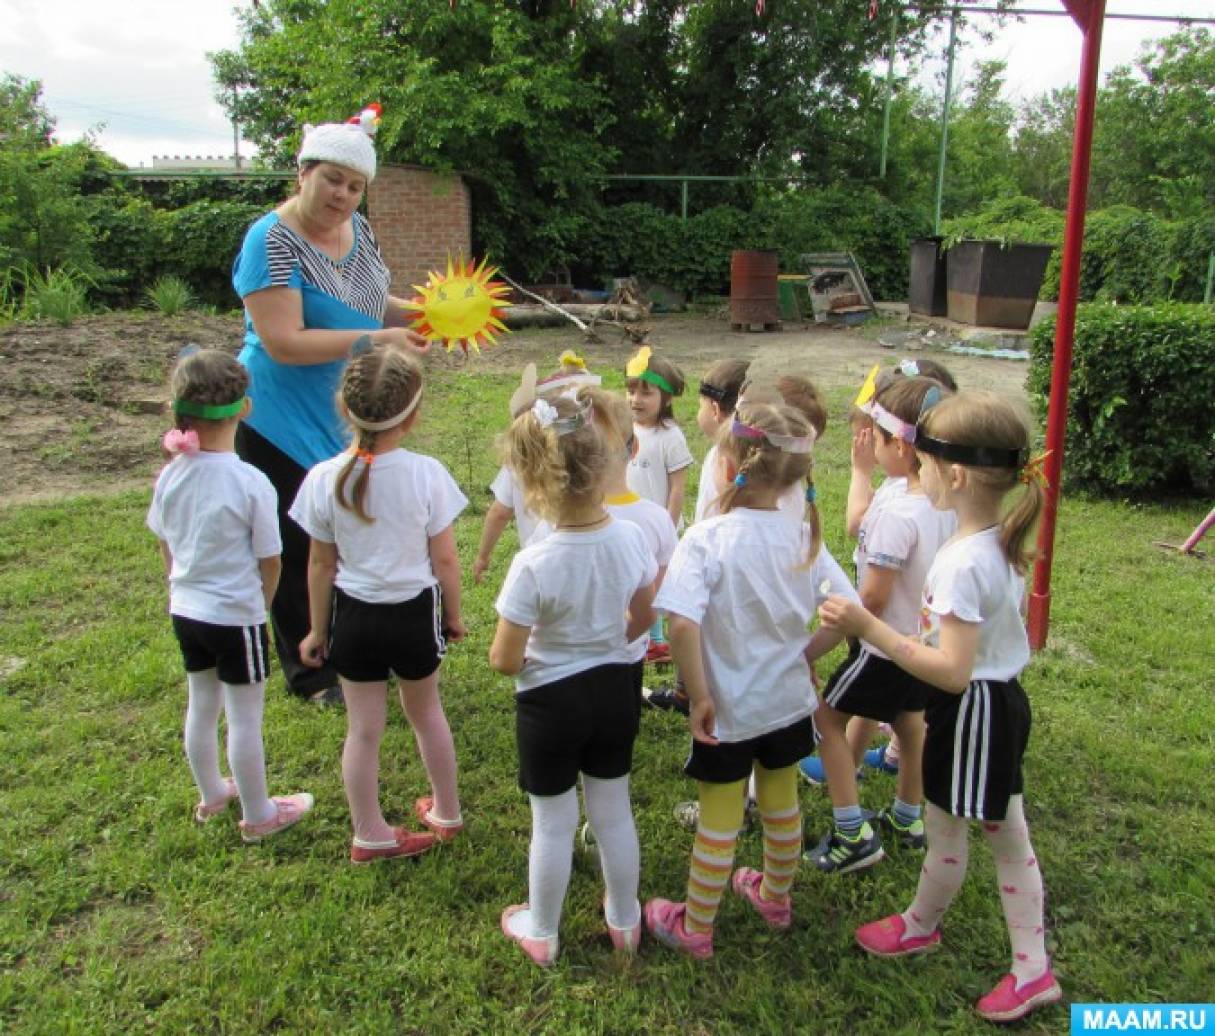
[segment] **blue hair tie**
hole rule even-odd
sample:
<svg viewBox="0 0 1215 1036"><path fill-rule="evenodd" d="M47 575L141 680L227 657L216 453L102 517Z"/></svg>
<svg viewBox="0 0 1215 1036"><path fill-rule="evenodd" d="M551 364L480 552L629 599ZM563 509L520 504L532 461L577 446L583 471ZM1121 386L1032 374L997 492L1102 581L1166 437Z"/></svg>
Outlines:
<svg viewBox="0 0 1215 1036"><path fill-rule="evenodd" d="M816 487L812 483L807 486L805 493L805 502L808 504L814 504L817 498Z"/></svg>
<svg viewBox="0 0 1215 1036"><path fill-rule="evenodd" d="M733 480L733 484L737 487L742 488L746 483L746 475L740 471Z"/></svg>

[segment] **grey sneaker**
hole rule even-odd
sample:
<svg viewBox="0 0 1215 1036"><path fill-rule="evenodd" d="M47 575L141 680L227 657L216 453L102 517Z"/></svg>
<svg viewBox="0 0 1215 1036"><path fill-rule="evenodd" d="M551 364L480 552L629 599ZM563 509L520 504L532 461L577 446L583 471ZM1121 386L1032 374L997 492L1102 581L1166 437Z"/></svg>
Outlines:
<svg viewBox="0 0 1215 1036"><path fill-rule="evenodd" d="M805 854L805 858L820 870L827 873L843 874L870 867L879 862L885 855L880 838L866 821L856 839L848 839L837 831L832 831L812 850Z"/></svg>
<svg viewBox="0 0 1215 1036"><path fill-rule="evenodd" d="M925 827L922 817L918 818L909 825L903 825L898 822L891 809L887 808L880 811L876 816L876 821L882 831L894 837L903 846L911 850L924 851L926 847L926 838Z"/></svg>

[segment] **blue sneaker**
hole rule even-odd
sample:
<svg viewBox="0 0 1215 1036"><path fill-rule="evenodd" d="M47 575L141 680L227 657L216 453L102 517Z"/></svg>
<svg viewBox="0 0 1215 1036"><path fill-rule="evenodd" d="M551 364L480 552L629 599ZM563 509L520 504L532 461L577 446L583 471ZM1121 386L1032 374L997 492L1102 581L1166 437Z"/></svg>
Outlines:
<svg viewBox="0 0 1215 1036"><path fill-rule="evenodd" d="M823 764L820 756L813 755L804 758L798 764L801 775L809 784L816 786L826 785L827 781ZM856 776L858 782L864 778L863 771L858 769Z"/></svg>
<svg viewBox="0 0 1215 1036"><path fill-rule="evenodd" d="M865 766L890 774L897 774L899 770L898 760L888 763L886 759L887 744L880 747L866 751L863 758Z"/></svg>

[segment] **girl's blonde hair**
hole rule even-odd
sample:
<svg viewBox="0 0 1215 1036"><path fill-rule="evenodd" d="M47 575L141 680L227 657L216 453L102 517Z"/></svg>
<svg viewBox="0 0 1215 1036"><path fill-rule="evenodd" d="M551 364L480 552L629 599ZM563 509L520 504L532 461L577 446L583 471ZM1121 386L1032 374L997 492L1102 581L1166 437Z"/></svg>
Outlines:
<svg viewBox="0 0 1215 1036"><path fill-rule="evenodd" d="M672 387L673 395L656 385L661 397L661 403L658 418L660 424L675 421L672 402L673 396L681 396L685 387L685 380L682 371L672 362L651 353L649 357L647 369L660 376ZM633 377L626 377L626 386L631 385L641 379Z"/></svg>
<svg viewBox="0 0 1215 1036"><path fill-rule="evenodd" d="M780 449L767 438L752 438L735 433L735 422L772 436L808 437L814 434L813 426L800 411L783 403L754 403L747 399L739 405L732 422L722 425L716 443L720 454L731 462L737 473L734 483L727 487L717 501L719 512L724 515L734 508L747 506L759 490L775 490L782 492L804 479L808 483L806 517L811 529L811 541L808 554L798 568L810 567L817 555L822 543L820 518L813 497L813 465L810 453L795 453Z"/></svg>
<svg viewBox="0 0 1215 1036"><path fill-rule="evenodd" d="M724 414L729 415L736 409L750 366L750 361L726 358L714 363L701 379L699 394L715 402Z"/></svg>
<svg viewBox="0 0 1215 1036"><path fill-rule="evenodd" d="M502 449L504 461L519 480L527 509L556 524L564 503L590 501L601 493L604 476L608 466L608 444L595 423L594 405L591 401L559 396L538 403L516 418L505 435ZM547 425L537 411L542 405L556 409L556 419Z"/></svg>
<svg viewBox="0 0 1215 1036"><path fill-rule="evenodd" d="M610 437L609 450L619 449L627 445L633 436L631 411L626 400L616 393L599 387L588 386L580 389L577 394L578 401L584 404L589 403L593 410L593 422L600 435Z"/></svg>
<svg viewBox="0 0 1215 1036"><path fill-rule="evenodd" d="M1026 543L1045 503L1045 487L1024 467L1028 463L1032 434L1029 418L1006 399L990 391L966 391L946 398L927 412L919 426L926 435L946 443L1019 453L1021 463L1017 466L1000 467L962 463L971 481L985 491L1003 497L1021 483L1026 490L1004 514L999 527L999 540L1004 555L1017 572L1024 575L1034 555ZM941 469L951 462L929 454L933 462Z"/></svg>
<svg viewBox="0 0 1215 1036"><path fill-rule="evenodd" d="M340 409L353 426L355 451L338 475L335 490L338 505L370 524L373 520L367 511L372 452L379 433L390 429L367 430L358 426L357 421L373 424L389 420L410 408L422 390L422 367L413 357L393 349L377 347L350 360L344 371L339 392ZM351 477L361 460L362 466L350 486Z"/></svg>
<svg viewBox="0 0 1215 1036"><path fill-rule="evenodd" d="M225 406L243 399L249 386L249 376L245 367L231 354L215 349L198 349L182 357L171 374L170 387L173 399L201 405ZM209 419L188 415L174 411L175 427L183 431L210 423Z"/></svg>

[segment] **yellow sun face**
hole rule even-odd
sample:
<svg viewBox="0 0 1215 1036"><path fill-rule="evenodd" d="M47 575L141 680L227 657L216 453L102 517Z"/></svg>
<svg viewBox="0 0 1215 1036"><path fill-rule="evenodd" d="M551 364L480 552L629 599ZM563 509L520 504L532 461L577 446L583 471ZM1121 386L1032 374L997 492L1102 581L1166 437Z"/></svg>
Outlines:
<svg viewBox="0 0 1215 1036"><path fill-rule="evenodd" d="M453 263L449 256L446 275L431 270L426 286L413 286L421 294L406 304L406 309L418 312L412 323L413 329L431 341L442 341L449 352L458 344L465 353L480 351L479 341L489 345L496 341L493 333L508 331L502 320L505 308L512 304L504 299L510 289L504 283L491 280L498 268L489 266L484 258L478 267L474 259L465 262L462 256Z"/></svg>

